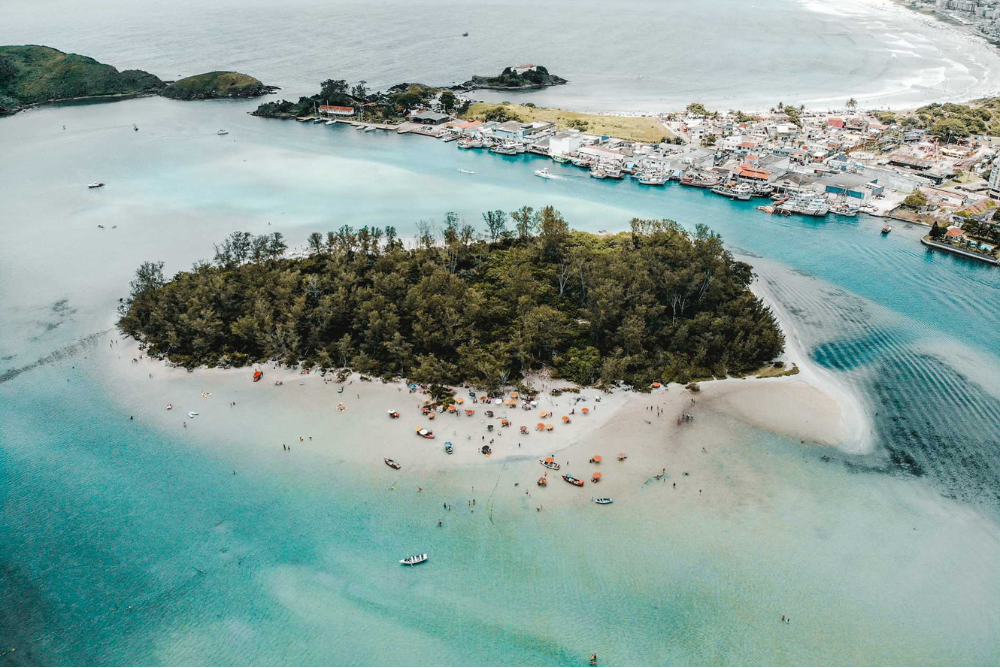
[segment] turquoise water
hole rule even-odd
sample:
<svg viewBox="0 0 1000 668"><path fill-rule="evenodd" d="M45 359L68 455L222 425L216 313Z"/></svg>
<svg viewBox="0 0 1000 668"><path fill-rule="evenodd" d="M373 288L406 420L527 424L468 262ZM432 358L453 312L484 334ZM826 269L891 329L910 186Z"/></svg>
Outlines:
<svg viewBox="0 0 1000 668"><path fill-rule="evenodd" d="M999 660L1000 343L997 269L923 249L918 230L902 225L883 238L878 220L775 218L697 190L595 181L572 167L546 164L560 179L534 178L540 157L484 155L426 139L251 118L247 102L186 103L146 99L42 108L0 121L0 536L0 664L580 664L595 650L604 664L996 664ZM622 229L634 215L708 224L748 261L810 358L859 396L875 427L873 452L803 451L787 440L707 414L676 447L710 446L712 482L733 491L734 503L705 507L679 502L654 488L639 488L647 504L617 504L602 516L575 505L538 514L523 500L502 498L491 516L454 514L446 531L433 530L442 498L461 506L467 483L482 489L526 475L518 465L477 468L459 482L435 478L433 494L405 496L326 456L275 457L246 431L215 443L184 439L144 421L145 399L108 383L108 338L116 307L139 261L162 258L172 272L211 256L213 243L235 229L284 232L292 243L344 224L394 224L405 234L451 210L474 222L484 209L511 208L555 204L581 230ZM327 76L366 77L374 84L459 78L521 60L542 62L574 83L532 96L537 102L595 109L676 106L696 98L725 107L868 96L878 104L939 98L990 84L991 60L955 35L862 4L683 2L438 4L143 4L101 0L81 8L47 0L39 3L0 3L0 43L45 43L170 77L220 67L246 70L297 95ZM395 569L395 559L420 549L435 555L419 572ZM505 32L491 28L528 9L538 22ZM734 72L730 44L759 55ZM790 628L774 621L787 612L796 620ZM655 44L656 58L634 45Z"/></svg>
<svg viewBox="0 0 1000 668"><path fill-rule="evenodd" d="M714 663L996 663L999 459L997 405L997 272L989 267L925 251L905 225L882 238L879 220L773 218L695 190L596 182L570 167L549 165L561 180L535 179L536 158L482 155L427 139L253 119L245 103L184 104L150 98L117 104L71 105L21 114L0 124L3 252L0 264L0 356L11 371L0 384L1 644L19 649L1 660L16 663L99 663L580 664L595 650L607 665ZM708 223L751 262L811 357L860 395L876 426L874 453L803 452L783 438L709 418L687 436L693 444L741 444L718 461L719 476L747 494L734 508L645 513L623 507L600 521L579 507L554 508L540 520L522 501L501 504L495 518L458 515L445 533L430 532L444 498L459 506L465 496L447 483L416 502L373 484L362 474L323 458L277 459L235 433L230 442L198 445L122 415L142 409L142 398L108 386L101 373L113 310L138 261L159 258L174 272L211 255L211 243L236 228L259 232L280 229L293 243L341 224L394 223L405 233L420 219L440 220L445 209L476 221L481 210L550 203L580 229L621 229L634 214ZM416 573L383 567L418 547L435 555L435 564ZM485 488L520 471L485 467L462 481ZM794 632L773 619L794 608ZM96 177L109 183L101 192L83 187Z"/></svg>

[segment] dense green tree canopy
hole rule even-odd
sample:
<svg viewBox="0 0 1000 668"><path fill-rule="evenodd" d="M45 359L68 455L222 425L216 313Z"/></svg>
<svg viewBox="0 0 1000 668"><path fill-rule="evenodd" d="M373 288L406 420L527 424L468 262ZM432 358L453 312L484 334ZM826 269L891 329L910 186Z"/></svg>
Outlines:
<svg viewBox="0 0 1000 668"><path fill-rule="evenodd" d="M780 354L785 342L772 314L750 291L751 266L733 259L718 237L700 225L692 235L671 221L632 220L632 232L601 236L571 230L557 210L524 208L509 215L499 211L486 213L489 238L480 239L472 226L449 213L439 234L425 221L416 248L407 250L393 228L343 227L326 235L312 234L306 257L285 258L282 238L236 233L216 247L216 259L164 281L161 263L144 263L122 308L121 330L143 342L150 352L186 365L244 364L269 360L333 367L435 383L474 382L491 388L545 365L580 384L627 382L641 387L655 380L686 381L691 378L753 371Z"/></svg>

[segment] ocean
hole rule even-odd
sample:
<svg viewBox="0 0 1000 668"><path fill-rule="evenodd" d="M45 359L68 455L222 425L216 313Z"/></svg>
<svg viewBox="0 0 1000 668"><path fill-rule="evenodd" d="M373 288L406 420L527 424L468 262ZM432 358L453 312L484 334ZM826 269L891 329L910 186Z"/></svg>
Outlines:
<svg viewBox="0 0 1000 668"><path fill-rule="evenodd" d="M626 182L596 182L581 171L532 156L490 156L421 138L253 118L254 101L182 102L151 98L114 103L58 105L0 120L0 508L0 664L581 664L596 650L603 665L702 664L996 664L1000 657L1000 526L1000 350L997 269L922 248L919 229L902 224L882 237L880 219L780 218L677 184L654 190ZM115 309L140 261L164 260L169 274L212 256L212 244L234 230L283 232L293 244L340 225L393 224L404 234L450 210L477 222L482 211L553 204L580 230L624 229L633 215L707 224L754 269L793 338L817 367L859 398L874 427L869 450L803 449L789 439L709 416L685 436L685 444L728 450L719 475L755 482L741 503L725 508L676 507L652 488L645 509L618 505L600 520L579 507L553 508L541 519L512 502L491 515L463 515L452 530L434 534L441 496L405 502L351 469L318 456L276 460L254 441L254 420L228 438L201 440L162 429L142 416L150 407L106 373ZM894 71L886 47L838 4L757 2L770 28L806 41L806 27L850 36L835 54L857 64L834 77L785 75L758 83L731 51L743 38L734 14L758 11L743 3L678 3L564 4L310 6L306 4L183 5L0 3L0 43L43 43L169 76L231 66L303 94L326 76L370 77L372 85L485 72L514 58L540 61L575 83L536 98L583 108L619 108L690 100L685 89L745 104L794 90L817 99L889 89L935 63L932 54ZM700 80L662 57L650 79L625 80L643 36L655 44L669 28L688 43L663 48L740 64ZM916 19L908 40L947 53L947 40ZM727 16L713 49L683 28ZM435 555L425 569L401 572L394 560L419 548ZM636 34L626 51L603 26L626 19ZM483 484L504 473L487 467L460 483ZM441 493L460 504L459 482L440 480ZM388 49L406 34L415 37L412 52ZM530 6L546 24L543 31L523 18ZM560 178L545 181L532 175L543 164ZM571 53L586 40L593 64ZM828 48L811 66L834 68ZM775 622L792 609L793 625Z"/></svg>

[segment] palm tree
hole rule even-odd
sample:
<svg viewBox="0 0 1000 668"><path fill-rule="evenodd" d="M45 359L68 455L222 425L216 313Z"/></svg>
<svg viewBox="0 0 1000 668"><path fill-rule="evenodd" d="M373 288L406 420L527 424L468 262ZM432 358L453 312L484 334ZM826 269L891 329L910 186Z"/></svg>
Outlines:
<svg viewBox="0 0 1000 668"><path fill-rule="evenodd" d="M852 97L846 103L846 108L852 111L856 109L858 105L858 103L856 99Z"/></svg>

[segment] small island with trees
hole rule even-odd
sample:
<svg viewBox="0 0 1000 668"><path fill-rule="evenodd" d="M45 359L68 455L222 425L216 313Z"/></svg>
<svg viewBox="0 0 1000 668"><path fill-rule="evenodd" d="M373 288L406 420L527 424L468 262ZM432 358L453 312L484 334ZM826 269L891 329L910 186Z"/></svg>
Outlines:
<svg viewBox="0 0 1000 668"><path fill-rule="evenodd" d="M598 235L572 230L556 209L524 207L514 212L484 212L485 235L450 212L440 225L421 221L415 246L408 249L392 226L349 228L309 236L307 255L286 257L286 244L280 233L258 236L238 231L217 246L214 259L165 279L162 262L143 263L120 310L119 327L154 355L186 367L253 364L267 361L344 369L385 378L405 377L418 382L448 384L468 382L492 389L542 368L582 385L625 383L634 386L753 373L782 353L785 340L772 312L750 290L753 270L724 249L721 238L701 225L691 234L671 220L632 220L630 232Z"/></svg>
<svg viewBox="0 0 1000 668"><path fill-rule="evenodd" d="M545 66L530 64L526 65L506 67L498 76L487 77L475 75L469 80L454 88L458 90L493 89L507 90L530 89L537 89L549 86L560 85L568 83L566 79L550 74Z"/></svg>
<svg viewBox="0 0 1000 668"><path fill-rule="evenodd" d="M174 82L166 82L151 73L136 69L120 71L114 67L85 56L63 52L47 46L26 45L22 46L0 46L0 116L9 115L35 105L70 100L92 98L126 98L150 95L162 95L173 99L192 100L239 97L255 97L273 92L276 88L262 84L259 80L239 72L214 72L190 77Z"/></svg>

